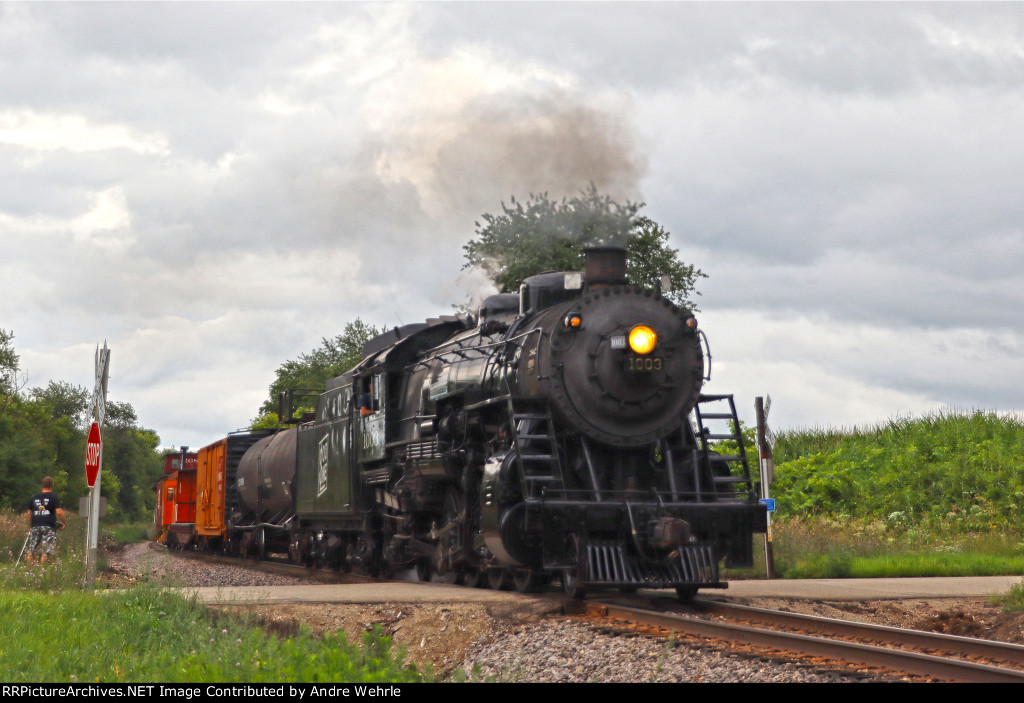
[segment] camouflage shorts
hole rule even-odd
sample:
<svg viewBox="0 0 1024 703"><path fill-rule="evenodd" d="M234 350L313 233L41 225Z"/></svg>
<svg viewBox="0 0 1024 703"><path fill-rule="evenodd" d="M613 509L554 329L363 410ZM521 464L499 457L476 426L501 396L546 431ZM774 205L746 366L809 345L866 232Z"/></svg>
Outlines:
<svg viewBox="0 0 1024 703"><path fill-rule="evenodd" d="M52 554L56 538L56 532L54 528L47 526L35 526L31 528L27 549L28 553L35 553Z"/></svg>

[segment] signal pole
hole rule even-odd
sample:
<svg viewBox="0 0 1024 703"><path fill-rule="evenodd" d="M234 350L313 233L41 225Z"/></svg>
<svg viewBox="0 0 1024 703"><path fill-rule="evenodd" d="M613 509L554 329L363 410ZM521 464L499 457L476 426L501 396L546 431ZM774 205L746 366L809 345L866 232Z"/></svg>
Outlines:
<svg viewBox="0 0 1024 703"><path fill-rule="evenodd" d="M86 469L88 483L90 487L88 520L86 533L86 588L90 589L94 587L97 561L98 535L98 522L100 510L100 493L102 462L102 449L101 430L104 420L109 370L110 352L105 341L102 350L97 346L95 357L95 384L91 404L90 415L94 420L87 445Z"/></svg>
<svg viewBox="0 0 1024 703"><path fill-rule="evenodd" d="M769 497L769 486L773 479L774 467L774 462L772 445L774 440L769 440L771 433L767 426L767 415L771 405L770 395L766 404L762 397L756 397L755 406L757 426L757 439L761 485L761 499L768 505L767 524L765 538L765 551L766 573L767 578L772 579L776 577L774 561L772 526L772 513L774 509L774 502Z"/></svg>

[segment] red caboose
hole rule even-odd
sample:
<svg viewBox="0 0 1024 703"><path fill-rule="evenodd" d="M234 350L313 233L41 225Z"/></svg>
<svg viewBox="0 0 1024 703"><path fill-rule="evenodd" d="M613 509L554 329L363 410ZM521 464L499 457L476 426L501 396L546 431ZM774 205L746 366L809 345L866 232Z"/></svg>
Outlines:
<svg viewBox="0 0 1024 703"><path fill-rule="evenodd" d="M155 515L156 525L158 532L158 541L166 543L170 546L185 547L192 542L195 532L195 492L198 457L196 453L183 452L165 457L164 476L157 482L157 493L158 497Z"/></svg>

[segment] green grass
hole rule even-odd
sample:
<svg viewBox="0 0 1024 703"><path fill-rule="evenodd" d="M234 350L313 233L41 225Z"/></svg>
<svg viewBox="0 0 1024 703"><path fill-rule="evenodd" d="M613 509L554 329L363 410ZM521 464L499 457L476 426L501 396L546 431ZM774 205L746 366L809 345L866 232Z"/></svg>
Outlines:
<svg viewBox="0 0 1024 703"><path fill-rule="evenodd" d="M1024 538L1018 534L968 534L955 537L926 535L920 530L891 529L885 522L848 519L808 518L803 519L785 518L773 522L773 548L777 578L848 578L946 576L1024 575ZM725 570L726 579L765 577L763 536L756 535L754 548L755 566L754 570Z"/></svg>
<svg viewBox="0 0 1024 703"><path fill-rule="evenodd" d="M951 538L968 533L1020 532L1020 516L1024 508L1024 471L1020 470L1024 450L1024 423L1020 418L977 412L970 414L945 413L919 418L901 418L867 430L820 430L781 433L775 449L776 470L772 493L777 500L780 517L817 517L883 521L893 530L920 528L930 536Z"/></svg>
<svg viewBox="0 0 1024 703"><path fill-rule="evenodd" d="M422 682L424 675L391 648L390 640L378 628L364 636L360 644L349 643L343 633L314 637L304 630L291 637L274 637L256 625L231 617L212 618L205 607L195 601L147 586L106 593L49 593L0 590L0 680L48 682Z"/></svg>
<svg viewBox="0 0 1024 703"><path fill-rule="evenodd" d="M1024 579L1021 582L1011 587L1009 591L1002 596L991 599L994 604L1001 605L1006 612L1024 612Z"/></svg>
<svg viewBox="0 0 1024 703"><path fill-rule="evenodd" d="M28 532L27 518L21 513L1 512L0 517L0 588L57 592L81 589L85 579L85 521L70 515L68 528L58 532L54 553L48 557L48 562L43 568L37 564L31 568L27 567L26 558L22 556L20 565L16 566Z"/></svg>
<svg viewBox="0 0 1024 703"><path fill-rule="evenodd" d="M295 636L281 637L266 633L261 624L240 616L214 615L204 605L148 584L115 591L83 592L85 521L73 519L68 529L59 533L56 551L46 565L15 565L28 528L24 515L0 512L0 680L44 682L402 682L430 680L431 675L406 662L403 653L394 649L379 627L364 635L361 642L348 642L343 632L316 637L301 629ZM135 540L138 526L132 526L121 534Z"/></svg>
<svg viewBox="0 0 1024 703"><path fill-rule="evenodd" d="M144 542L150 539L152 530L152 523L131 523L106 526L103 531L117 544L128 544Z"/></svg>
<svg viewBox="0 0 1024 703"><path fill-rule="evenodd" d="M1018 417L978 412L936 414L919 418L898 418L871 429L828 429L780 433L775 449L776 472L771 492L777 503L774 531L777 574L791 578L816 578L1024 574L1024 528L1019 518L1024 510L1024 422Z"/></svg>
<svg viewBox="0 0 1024 703"><path fill-rule="evenodd" d="M968 554L924 553L907 551L857 556L828 553L787 561L782 570L784 578L878 578L956 576L984 576L1024 574L1024 557L981 554Z"/></svg>

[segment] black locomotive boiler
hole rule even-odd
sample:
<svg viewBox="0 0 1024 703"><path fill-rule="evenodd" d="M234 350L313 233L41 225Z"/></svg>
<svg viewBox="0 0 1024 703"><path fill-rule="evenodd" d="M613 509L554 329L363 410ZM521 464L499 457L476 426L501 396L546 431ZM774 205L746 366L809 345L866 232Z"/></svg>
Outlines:
<svg viewBox="0 0 1024 703"><path fill-rule="evenodd" d="M360 363L328 383L313 417L254 445L243 457L237 473L239 501L228 528L245 551L287 551L294 560L385 575L412 567L424 578L533 591L554 577L577 598L592 588L675 588L684 599L703 587L724 587L718 565L752 566L752 533L766 531L766 508L758 502L731 396L702 396L707 345L691 311L677 307L660 293L627 283L624 249L589 249L585 273L546 273L528 278L518 293L489 296L476 319L445 317L394 329L366 343ZM715 452L716 440L732 440L732 454ZM284 393L281 416L288 415L289 395Z"/></svg>

